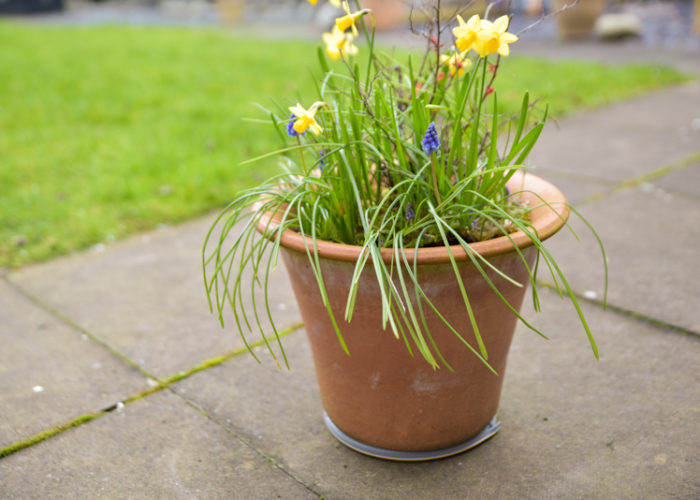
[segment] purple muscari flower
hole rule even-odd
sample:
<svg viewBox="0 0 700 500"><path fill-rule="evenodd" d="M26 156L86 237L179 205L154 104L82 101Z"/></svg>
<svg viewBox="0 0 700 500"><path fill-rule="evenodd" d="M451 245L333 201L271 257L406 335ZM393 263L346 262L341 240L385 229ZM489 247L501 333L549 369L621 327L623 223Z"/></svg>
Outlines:
<svg viewBox="0 0 700 500"><path fill-rule="evenodd" d="M322 173L327 164L325 160L325 150L320 150L319 153L319 159L318 168Z"/></svg>
<svg viewBox="0 0 700 500"><path fill-rule="evenodd" d="M422 147L424 151L428 154L437 151L440 147L440 143L434 121L429 126L422 142Z"/></svg>
<svg viewBox="0 0 700 500"><path fill-rule="evenodd" d="M301 135L303 135L307 132L302 132L304 133L300 134L293 128L294 124L297 119L297 117L292 113L289 120L287 127L287 134L291 137L295 137Z"/></svg>
<svg viewBox="0 0 700 500"><path fill-rule="evenodd" d="M412 206L410 202L408 202L406 206L406 212L405 216L408 223L409 222L415 218L415 213Z"/></svg>

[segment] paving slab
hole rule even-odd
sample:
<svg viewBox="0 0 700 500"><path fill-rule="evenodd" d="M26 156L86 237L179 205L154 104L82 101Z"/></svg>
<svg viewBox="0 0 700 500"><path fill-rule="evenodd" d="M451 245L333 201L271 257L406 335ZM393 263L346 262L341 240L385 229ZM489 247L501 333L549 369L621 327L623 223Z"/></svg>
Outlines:
<svg viewBox="0 0 700 500"><path fill-rule="evenodd" d="M99 411L133 395L148 387L146 377L99 345L39 307L0 279L0 382L0 448L25 440L40 432L69 422L84 414Z"/></svg>
<svg viewBox="0 0 700 500"><path fill-rule="evenodd" d="M238 433L327 498L359 499L456 498L638 498L642 491L646 498L693 498L700 494L700 484L696 473L700 464L700 437L696 424L700 411L700 377L696 369L700 353L700 343L695 338L679 335L588 305L583 306L598 337L602 360L596 362L568 301L559 300L553 292L543 291L548 315L538 315L534 322L553 337L549 342L519 326L511 355L500 409L501 431L491 440L465 454L429 463L403 464L369 458L349 450L335 440L324 428L316 382L305 336L298 332L285 339L292 371L279 371L268 358L261 367L248 357L239 357L178 383L173 389L202 407L215 420ZM526 305L528 318L534 316Z"/></svg>
<svg viewBox="0 0 700 500"><path fill-rule="evenodd" d="M10 275L10 280L158 377L166 377L190 368L208 359L242 347L243 343L235 330L232 315L226 315L227 330L222 330L216 315L210 314L202 277L201 248L213 217L206 218L144 234L125 241L68 257L25 268ZM276 285L271 291L272 315L282 329L301 320L282 264L274 277ZM245 309L250 313L250 293L244 299ZM263 328L270 333L269 321L263 317Z"/></svg>
<svg viewBox="0 0 700 500"><path fill-rule="evenodd" d="M109 498L118 499L189 499L193 498L220 499L243 498L309 499L318 497L177 396L167 390L138 401L90 422L0 460L0 496L5 498L41 499Z"/></svg>
<svg viewBox="0 0 700 500"><path fill-rule="evenodd" d="M700 332L700 323L695 306L700 295L700 271L697 266L697 246L700 241L700 228L696 222L700 219L700 203L693 199L642 186L622 191L591 204L580 207L583 215L594 227L603 241L608 258L609 274L608 300L612 304L670 324ZM602 259L597 243L588 230L576 217L572 217L571 226L582 240L578 240L565 228L548 242L548 247L559 263L571 286L578 292L593 292L602 300L604 287ZM540 279L551 283L551 278L543 267Z"/></svg>
<svg viewBox="0 0 700 500"><path fill-rule="evenodd" d="M549 123L528 160L542 171L561 171L618 182L638 177L665 166L671 165L700 152L700 127L692 125L700 118L700 107L691 103L700 103L700 82L695 81L690 83L657 91L646 95L618 102L602 109L579 113L563 120L557 125Z"/></svg>

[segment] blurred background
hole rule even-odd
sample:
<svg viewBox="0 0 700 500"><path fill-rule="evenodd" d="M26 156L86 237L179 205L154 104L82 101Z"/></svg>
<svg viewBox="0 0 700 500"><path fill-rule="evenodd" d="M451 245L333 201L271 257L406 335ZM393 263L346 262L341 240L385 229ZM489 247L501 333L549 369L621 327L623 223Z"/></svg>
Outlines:
<svg viewBox="0 0 700 500"><path fill-rule="evenodd" d="M199 25L231 24L243 27L277 25L274 32L313 35L313 31L301 31L295 28L301 23L326 29L339 10L322 0L314 7L306 0L0 0L0 14L24 17L37 22L83 24L116 23L140 24ZM492 13L508 12L514 15L510 31L519 32L541 17L573 4L570 9L558 16L545 18L522 34L521 38L533 40L594 38L599 40L637 42L651 46L700 48L700 22L698 15L700 0L578 0L499 0L492 5ZM420 22L431 2L423 0L362 0L362 4L377 12L378 28L383 31L401 31L409 29L409 18ZM485 11L487 4L485 0L467 2L456 0L443 0L442 5L446 15L466 8L466 14Z"/></svg>

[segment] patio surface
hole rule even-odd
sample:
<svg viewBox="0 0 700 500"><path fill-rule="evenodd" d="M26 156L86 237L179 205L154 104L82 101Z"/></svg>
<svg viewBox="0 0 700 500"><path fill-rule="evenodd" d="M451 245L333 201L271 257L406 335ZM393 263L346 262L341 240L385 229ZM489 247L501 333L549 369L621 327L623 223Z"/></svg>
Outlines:
<svg viewBox="0 0 700 500"><path fill-rule="evenodd" d="M535 315L526 299L524 315L552 337L548 342L519 326L513 344L499 412L502 430L486 443L462 455L427 463L401 464L365 457L344 447L325 429L313 368L300 316L282 268L275 275L272 300L278 325L291 331L284 339L292 370L281 370L262 352L262 366L241 350L243 344L231 327L224 332L208 312L200 271L201 245L212 216L140 235L118 243L0 275L0 450L0 498L278 498L377 499L442 498L554 499L569 498L700 498L700 343L698 246L700 239L700 83L695 81L550 123L532 158L537 173L557 184L598 231L606 246L610 265L609 310L601 309L602 274L596 242L579 221L572 221L582 241L563 231L551 241L551 248L578 293L589 298L583 306L599 344L602 359L595 361L569 301L543 288L544 313ZM579 46L533 44L532 51L550 57L607 57ZM642 59L648 50L621 45L612 52L626 59ZM700 58L681 58L677 65L700 73Z"/></svg>

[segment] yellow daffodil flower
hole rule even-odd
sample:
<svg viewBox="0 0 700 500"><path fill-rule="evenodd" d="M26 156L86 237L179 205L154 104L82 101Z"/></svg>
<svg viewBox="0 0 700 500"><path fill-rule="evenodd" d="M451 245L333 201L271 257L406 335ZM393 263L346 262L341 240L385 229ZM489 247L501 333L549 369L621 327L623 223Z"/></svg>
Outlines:
<svg viewBox="0 0 700 500"><path fill-rule="evenodd" d="M316 5L316 4L318 0L308 0L311 5Z"/></svg>
<svg viewBox="0 0 700 500"><path fill-rule="evenodd" d="M465 52L470 50L477 41L477 36L481 28L481 21L478 15L472 16L466 24L460 15L456 16L460 26L453 28L453 34L456 39L456 45L460 52Z"/></svg>
<svg viewBox="0 0 700 500"><path fill-rule="evenodd" d="M299 134L304 134L308 128L314 135L318 135L323 132L323 130L316 120L315 115L319 108L327 105L323 102L317 101L308 110L304 109L298 102L296 106L289 107L290 112L297 118L293 125L293 129Z"/></svg>
<svg viewBox="0 0 700 500"><path fill-rule="evenodd" d="M341 56L357 55L358 49L352 42L355 38L349 33L345 33L336 26L333 26L331 33L324 33L322 36L324 42L326 46L326 52L331 59L336 60L340 59Z"/></svg>
<svg viewBox="0 0 700 500"><path fill-rule="evenodd" d="M441 62L449 68L449 72L450 76L454 76L456 72L460 77L465 73L465 69L472 65L472 61L466 57L466 53L455 52L453 55L449 56L444 53L441 57Z"/></svg>
<svg viewBox="0 0 700 500"><path fill-rule="evenodd" d="M472 48L482 57L492 54L496 52L504 57L509 55L509 44L518 40L517 36L506 32L509 22L509 17L504 15L498 18L492 23L486 20L481 20L481 28L477 34L477 39Z"/></svg>
<svg viewBox="0 0 700 500"><path fill-rule="evenodd" d="M335 19L335 23L339 30L344 31L351 27L353 36L358 36L358 31L354 23L364 15L370 12L370 10L366 9L361 10L354 13L351 12L349 5L347 1L342 1L342 7L346 14L346 15Z"/></svg>

